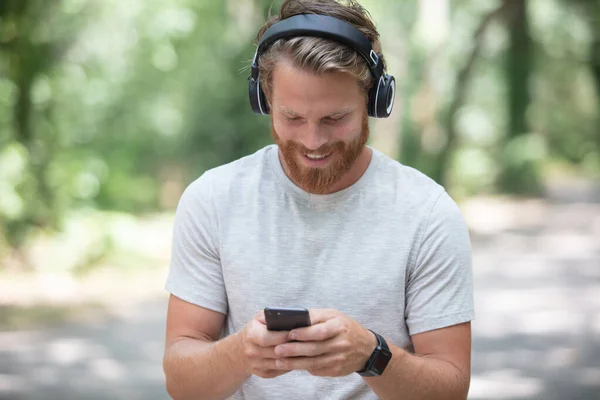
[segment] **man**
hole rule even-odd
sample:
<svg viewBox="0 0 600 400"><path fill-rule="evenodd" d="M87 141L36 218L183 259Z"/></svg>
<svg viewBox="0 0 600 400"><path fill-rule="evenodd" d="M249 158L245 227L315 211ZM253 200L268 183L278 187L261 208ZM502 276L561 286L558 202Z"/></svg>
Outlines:
<svg viewBox="0 0 600 400"><path fill-rule="evenodd" d="M359 399L465 399L469 388L471 340L470 322L474 317L470 243L467 229L456 204L440 186L414 169L404 166L366 145L369 134L368 116L387 117L393 105L393 78L383 73L384 65L379 36L366 11L354 1L285 0L278 14L258 32L259 45L250 82L251 105L256 112L270 115L275 143L246 157L208 171L189 186L181 198L175 220L172 260L166 287L170 294L164 367L168 392L174 399ZM270 306L309 308L312 326L287 331L267 331L263 309Z"/></svg>

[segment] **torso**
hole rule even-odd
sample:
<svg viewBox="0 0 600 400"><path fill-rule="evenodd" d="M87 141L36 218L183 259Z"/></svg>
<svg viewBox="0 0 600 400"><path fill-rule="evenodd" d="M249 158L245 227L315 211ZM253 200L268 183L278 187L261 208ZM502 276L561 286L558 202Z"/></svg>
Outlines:
<svg viewBox="0 0 600 400"><path fill-rule="evenodd" d="M229 307L225 335L239 330L263 308L269 306L319 308L335 308L381 334L398 347L410 346L410 338L405 322L405 289L407 268L414 262L427 209L427 199L435 197L430 193L443 190L432 182L428 188L412 193L403 188L402 175L405 171L378 152L374 152L371 165L358 183L333 195L311 196L295 188L275 163L277 148L273 146L264 150L264 161L245 172L240 172L229 185L221 187L216 198L219 220L219 252ZM377 398L357 374L334 380L314 377L303 371L295 371L267 381L253 376L238 394L238 398L318 398L319 394L326 398Z"/></svg>

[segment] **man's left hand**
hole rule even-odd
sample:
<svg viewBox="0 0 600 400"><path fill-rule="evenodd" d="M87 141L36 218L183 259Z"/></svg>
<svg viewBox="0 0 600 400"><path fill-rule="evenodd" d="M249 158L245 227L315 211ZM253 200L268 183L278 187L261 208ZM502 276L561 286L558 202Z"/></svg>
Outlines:
<svg viewBox="0 0 600 400"><path fill-rule="evenodd" d="M348 375L364 368L366 362L377 345L377 340L374 334L357 322L339 311L332 309L309 309L312 326L295 329L289 332L288 339L297 341L283 344L276 347L275 352L280 358L276 361L277 368L287 370L306 370L314 376L327 376L336 377Z"/></svg>

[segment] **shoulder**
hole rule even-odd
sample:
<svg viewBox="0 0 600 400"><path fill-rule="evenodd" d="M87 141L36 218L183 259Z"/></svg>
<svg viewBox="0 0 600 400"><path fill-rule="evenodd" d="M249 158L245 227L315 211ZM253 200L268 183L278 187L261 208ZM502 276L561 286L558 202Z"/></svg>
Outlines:
<svg viewBox="0 0 600 400"><path fill-rule="evenodd" d="M219 197L236 188L244 187L249 181L259 179L264 176L266 172L270 172L269 167L269 162L272 151L276 151L273 144L262 148L251 154L222 165L207 170L187 186L184 192L183 196L194 198Z"/></svg>
<svg viewBox="0 0 600 400"><path fill-rule="evenodd" d="M417 169L404 165L400 162L390 158L377 151L379 159L376 177L376 195L378 199L385 199L383 204L391 205L404 224L416 227L416 235L417 241L426 239L426 232L443 231L464 233L467 229L466 222L458 205L444 187Z"/></svg>
<svg viewBox="0 0 600 400"><path fill-rule="evenodd" d="M392 196L398 201L402 202L404 207L426 208L430 209L445 192L445 188L441 185L422 172L414 168L403 164L399 161L393 159L374 149L374 155L379 159L376 177L377 188L385 194Z"/></svg>

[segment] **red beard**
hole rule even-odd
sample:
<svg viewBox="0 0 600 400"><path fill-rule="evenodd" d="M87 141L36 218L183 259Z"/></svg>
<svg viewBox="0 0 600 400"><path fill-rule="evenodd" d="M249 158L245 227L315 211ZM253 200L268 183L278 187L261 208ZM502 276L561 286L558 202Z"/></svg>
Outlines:
<svg viewBox="0 0 600 400"><path fill-rule="evenodd" d="M351 142L346 142L340 141L328 144L318 149L318 154L326 154L331 152L330 157L335 157L331 164L325 167L307 167L301 164L299 158L303 157L307 153L314 153L299 143L291 141L282 141L276 131L272 123L272 135L281 152L291 178L298 186L307 191L314 194L326 194L330 193L333 186L351 169L367 142L369 137L369 133L368 116L365 114L363 118L360 136Z"/></svg>

